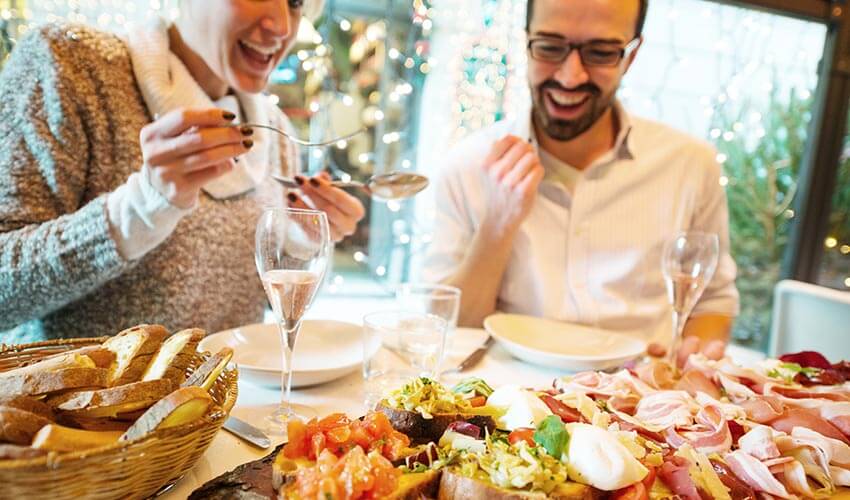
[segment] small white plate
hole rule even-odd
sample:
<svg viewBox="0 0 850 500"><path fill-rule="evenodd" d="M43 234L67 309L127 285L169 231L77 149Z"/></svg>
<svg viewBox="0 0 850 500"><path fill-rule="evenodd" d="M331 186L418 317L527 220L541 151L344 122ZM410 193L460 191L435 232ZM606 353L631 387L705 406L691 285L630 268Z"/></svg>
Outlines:
<svg viewBox="0 0 850 500"><path fill-rule="evenodd" d="M321 384L340 378L361 368L363 357L362 326L346 322L317 320L304 320L295 347L293 363L293 387L303 387ZM206 337L200 344L200 350L215 352L226 345L234 350L233 360L238 364L240 378L259 385L280 387L283 362L278 327L273 324L252 324L220 332Z"/></svg>
<svg viewBox="0 0 850 500"><path fill-rule="evenodd" d="M626 335L569 323L528 316L508 314L495 314L486 318L484 322L485 329L514 356L530 363L572 371L603 370L617 367L643 354L646 349L646 342Z"/></svg>

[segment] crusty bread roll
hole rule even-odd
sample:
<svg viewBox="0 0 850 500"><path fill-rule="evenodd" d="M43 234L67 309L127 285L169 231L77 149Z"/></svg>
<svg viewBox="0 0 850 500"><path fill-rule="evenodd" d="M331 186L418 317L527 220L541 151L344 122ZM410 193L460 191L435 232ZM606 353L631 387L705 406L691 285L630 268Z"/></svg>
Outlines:
<svg viewBox="0 0 850 500"><path fill-rule="evenodd" d="M143 374L164 340L168 336L168 332L162 325L140 325L123 331L104 342L103 347L114 353L116 358L109 369L109 386L118 386L141 380Z"/></svg>
<svg viewBox="0 0 850 500"><path fill-rule="evenodd" d="M121 413L132 412L147 408L170 393L172 388L171 381L165 379L139 382L103 389L71 392L48 398L46 403L57 410L78 416L91 418L102 417L114 417Z"/></svg>
<svg viewBox="0 0 850 500"><path fill-rule="evenodd" d="M206 335L205 330L194 328L177 332L164 341L142 377L143 381L162 379L169 379L176 388L186 379L186 371L197 349L198 344Z"/></svg>
<svg viewBox="0 0 850 500"><path fill-rule="evenodd" d="M21 373L0 375L0 393L7 397L22 396L39 396L60 391L85 388L102 388L107 386L108 374L107 369L95 368L65 368L54 371L47 371L31 373L27 372Z"/></svg>

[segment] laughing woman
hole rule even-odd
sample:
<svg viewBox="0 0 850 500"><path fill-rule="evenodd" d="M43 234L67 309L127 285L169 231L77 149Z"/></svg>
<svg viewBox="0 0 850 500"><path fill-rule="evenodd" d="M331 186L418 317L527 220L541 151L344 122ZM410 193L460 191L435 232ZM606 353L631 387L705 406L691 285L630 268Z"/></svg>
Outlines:
<svg viewBox="0 0 850 500"><path fill-rule="evenodd" d="M261 320L266 301L253 264L253 227L264 205L312 206L327 212L336 241L351 233L364 212L361 204L320 177L309 180L299 177L300 194L286 193L269 180L270 173L298 174L297 151L284 138L237 124L258 123L288 128L286 117L261 94L273 69L293 45L302 14L320 7L298 0L180 0L180 17L171 25L161 21L135 28L122 38L79 25L50 25L32 31L20 41L0 77L0 333L0 343L109 334L138 323L161 323L173 329L197 326L213 331Z"/></svg>

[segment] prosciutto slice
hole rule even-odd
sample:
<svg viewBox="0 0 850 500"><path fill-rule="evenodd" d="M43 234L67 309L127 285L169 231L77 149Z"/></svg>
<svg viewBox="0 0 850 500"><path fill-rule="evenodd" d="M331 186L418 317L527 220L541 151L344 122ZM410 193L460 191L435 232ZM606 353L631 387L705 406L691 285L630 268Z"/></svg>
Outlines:
<svg viewBox="0 0 850 500"><path fill-rule="evenodd" d="M698 393L704 393L715 399L720 399L721 395L720 388L707 376L703 372L696 370L687 370L676 384L675 389L684 391L696 398Z"/></svg>
<svg viewBox="0 0 850 500"><path fill-rule="evenodd" d="M742 451L739 450L725 454L725 458L727 464L736 476L757 492L763 492L778 498L787 499L791 497L784 485L775 478L766 465L756 458Z"/></svg>
<svg viewBox="0 0 850 500"><path fill-rule="evenodd" d="M694 400L684 391L660 391L642 398L638 404L634 415L639 420L647 424L660 427L667 427L690 426L694 421L693 412L698 406Z"/></svg>
<svg viewBox="0 0 850 500"><path fill-rule="evenodd" d="M779 417L768 424L774 429L791 435L795 427L803 427L811 429L822 435L842 442L846 444L850 444L848 440L841 431L828 421L822 418L816 410L805 408L789 408Z"/></svg>
<svg viewBox="0 0 850 500"><path fill-rule="evenodd" d="M774 431L770 427L764 426L756 426L739 439L738 444L740 450L760 460L767 460L776 458L780 456L780 452L775 442Z"/></svg>
<svg viewBox="0 0 850 500"><path fill-rule="evenodd" d="M671 456L666 459L658 471L659 477L666 486L683 500L702 500L700 493L689 473L690 462L684 458L676 456Z"/></svg>
<svg viewBox="0 0 850 500"><path fill-rule="evenodd" d="M674 447L679 447L687 443L702 453L722 453L730 450L733 443L732 436L728 425L719 408L712 406L708 406L701 409L697 415L695 424L687 430L681 430L671 427L666 430L665 434L668 444Z"/></svg>

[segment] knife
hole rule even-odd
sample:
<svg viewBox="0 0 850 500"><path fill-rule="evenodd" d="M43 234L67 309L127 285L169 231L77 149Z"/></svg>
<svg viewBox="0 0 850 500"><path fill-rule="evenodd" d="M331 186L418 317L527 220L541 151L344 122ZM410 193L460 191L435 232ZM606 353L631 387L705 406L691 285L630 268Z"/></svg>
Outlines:
<svg viewBox="0 0 850 500"><path fill-rule="evenodd" d="M459 373L471 368L479 362L493 344L494 340L492 336L488 336L486 340L482 345L463 360L454 368L445 371L442 373Z"/></svg>
<svg viewBox="0 0 850 500"><path fill-rule="evenodd" d="M254 445L264 449L271 446L271 442L267 435L259 429L234 416L229 416L222 427L237 436Z"/></svg>

